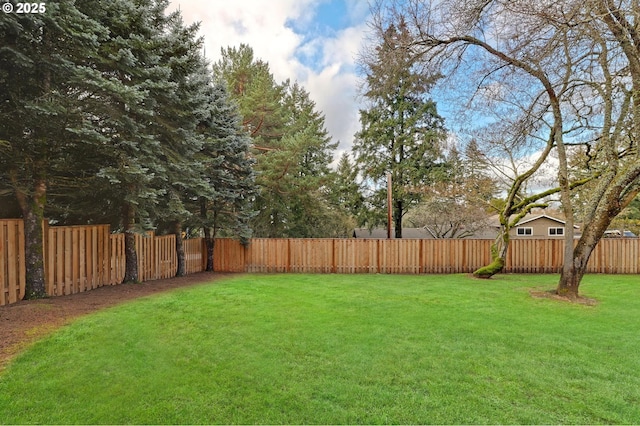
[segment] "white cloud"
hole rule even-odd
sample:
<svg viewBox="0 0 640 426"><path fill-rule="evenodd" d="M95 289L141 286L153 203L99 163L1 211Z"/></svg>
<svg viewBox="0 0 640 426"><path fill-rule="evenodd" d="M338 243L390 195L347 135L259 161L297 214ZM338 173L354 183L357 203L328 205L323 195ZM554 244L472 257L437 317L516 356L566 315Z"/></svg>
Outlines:
<svg viewBox="0 0 640 426"><path fill-rule="evenodd" d="M356 24L329 37L305 38L305 34L296 33L291 23L295 21L295 28L314 27L313 15L314 9L322 0L279 0L275 1L253 0L172 0L170 10L180 9L186 23L201 22L200 34L205 38L206 57L213 62L219 60L221 48L236 47L243 43L251 46L256 57L268 62L276 81L292 80L297 81L309 92L317 107L325 116L325 124L334 141L340 141L340 150L350 150L354 134L359 128L356 96L358 81L355 72L355 59L362 43L366 29L364 22L368 9L367 1L347 1L348 21Z"/></svg>

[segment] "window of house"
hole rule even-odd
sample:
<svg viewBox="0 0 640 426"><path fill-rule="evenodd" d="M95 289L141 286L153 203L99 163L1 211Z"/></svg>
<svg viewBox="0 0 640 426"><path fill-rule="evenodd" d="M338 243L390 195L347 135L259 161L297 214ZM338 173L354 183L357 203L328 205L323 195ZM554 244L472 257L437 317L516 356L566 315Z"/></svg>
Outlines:
<svg viewBox="0 0 640 426"><path fill-rule="evenodd" d="M518 227L516 230L518 236L531 236L533 233L533 228L529 227Z"/></svg>
<svg viewBox="0 0 640 426"><path fill-rule="evenodd" d="M548 228L548 235L551 236L559 236L564 235L564 228L562 227L552 227Z"/></svg>

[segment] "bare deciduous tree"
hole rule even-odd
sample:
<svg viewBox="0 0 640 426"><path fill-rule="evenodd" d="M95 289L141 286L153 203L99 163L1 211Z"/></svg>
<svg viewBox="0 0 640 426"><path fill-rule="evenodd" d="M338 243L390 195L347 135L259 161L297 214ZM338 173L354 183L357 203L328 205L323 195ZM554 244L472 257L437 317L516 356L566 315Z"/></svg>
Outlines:
<svg viewBox="0 0 640 426"><path fill-rule="evenodd" d="M530 153L537 153L534 164L545 163L552 151L557 158L557 187L566 221L564 263L557 293L573 298L578 298L578 289L591 253L612 220L640 191L640 164L637 147L640 131L640 6L637 0L567 0L563 1L495 0L407 0L375 5L374 23L378 25L402 19L409 25L413 35L411 46L413 52L432 67L449 76L464 74L474 97L491 98L495 103L491 111L499 123L505 120L520 124L514 140L528 145ZM583 219L584 231L575 246L573 226L576 220L571 192L575 185L592 179L586 198L588 207ZM581 149L589 160L579 172L569 168L568 158ZM524 173L522 180L531 177Z"/></svg>

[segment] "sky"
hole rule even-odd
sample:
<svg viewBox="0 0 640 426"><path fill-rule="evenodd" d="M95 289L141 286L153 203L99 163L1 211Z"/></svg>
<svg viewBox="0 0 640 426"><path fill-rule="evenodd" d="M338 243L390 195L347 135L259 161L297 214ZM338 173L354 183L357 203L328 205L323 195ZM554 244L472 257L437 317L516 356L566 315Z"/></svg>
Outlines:
<svg viewBox="0 0 640 426"><path fill-rule="evenodd" d="M200 34L204 39L206 57L212 62L219 60L221 48L238 47L242 42L253 49L255 57L267 61L277 83L288 79L298 82L308 91L317 108L325 117L325 126L334 142L340 142L335 157L336 161L343 151L350 151L353 141L353 134L359 130L359 106L357 92L359 81L357 74L356 58L363 45L368 29L369 5L367 0L171 0L170 12L179 8L186 24L200 22Z"/></svg>

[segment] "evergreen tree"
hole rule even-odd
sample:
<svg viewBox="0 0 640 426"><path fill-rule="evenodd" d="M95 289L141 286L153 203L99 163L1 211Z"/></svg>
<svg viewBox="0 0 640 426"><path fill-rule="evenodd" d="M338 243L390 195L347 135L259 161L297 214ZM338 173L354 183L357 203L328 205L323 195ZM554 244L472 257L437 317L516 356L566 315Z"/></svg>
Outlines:
<svg viewBox="0 0 640 426"><path fill-rule="evenodd" d="M206 190L194 195L197 202L198 215L194 215L193 223L204 230L207 253L207 264L206 269L210 271L214 269L213 259L214 239L221 232L227 235L239 236L245 244L252 235L249 221L253 215L252 205L256 191L253 167L254 161L250 154L251 140L242 126L242 119L235 104L231 100L223 82L208 86L207 94L208 98L207 112L199 127L199 131L203 138L203 146L196 158L203 166L203 176L207 185Z"/></svg>
<svg viewBox="0 0 640 426"><path fill-rule="evenodd" d="M88 111L88 119L92 120L98 136L107 142L98 147L98 166L95 193L102 199L106 214L120 218L119 224L125 235L125 251L126 255L125 282L138 282L137 256L135 249L135 233L147 228L153 211L167 192L165 188L157 184L156 179L165 175L167 163L157 156L162 146L154 121L159 95L173 89L170 79L171 69L159 54L165 46L164 32L167 19L164 14L168 2L147 0L138 2L119 1L101 2L100 7L94 7L86 13L95 13L95 19L105 23L110 31L110 38L99 46L103 60L95 65L104 77L109 76L112 85L98 88L93 100L100 103L103 107Z"/></svg>
<svg viewBox="0 0 640 426"><path fill-rule="evenodd" d="M268 152L276 146L283 134L282 100L283 94L283 86L276 83L267 63L254 57L253 49L244 43L238 48L221 49L222 58L212 66L215 79L226 82L231 97L237 102L242 119L242 124L252 139L255 151Z"/></svg>
<svg viewBox="0 0 640 426"><path fill-rule="evenodd" d="M261 192L256 203L258 214L253 222L258 235L270 237L310 237L333 236L334 232L326 192L326 186L329 182L330 172L329 165L332 159L331 151L337 146L332 143L324 126L324 117L315 108L315 104L310 98L308 93L299 84L286 81L284 85L285 92L282 100L285 129L284 134L274 149L258 157L259 182L261 186Z"/></svg>
<svg viewBox="0 0 640 426"><path fill-rule="evenodd" d="M385 208L387 196L386 183L386 174L391 172L393 184L393 217L396 238L402 238L402 218L409 208L420 200L420 187L432 183L442 162L441 145L445 135L443 120L437 113L436 105L427 95L435 79L427 76L418 68L409 46L410 36L403 22L396 26L390 26L380 37L380 42L371 56L363 61L366 72L366 88L364 95L369 103L368 108L360 111L361 130L357 133L353 149L356 163L364 179L372 184L372 194L369 198L373 208L367 220L370 227L386 222Z"/></svg>
<svg viewBox="0 0 640 426"><path fill-rule="evenodd" d="M83 96L91 90L95 80L89 63L98 58L97 48L108 32L104 26L84 15L80 9L82 1L61 0L46 3L44 13L30 14L4 13L0 15L0 132L0 185L4 196L10 191L14 195L25 223L26 298L45 296L42 223L44 218L48 190L54 178L59 174L61 160L80 145L74 135L89 131L79 112Z"/></svg>
<svg viewBox="0 0 640 426"><path fill-rule="evenodd" d="M252 220L252 228L257 236L268 237L307 237L331 235L335 232L335 224L327 219L335 214L328 201L326 184L330 174L331 151L336 145L331 142L324 125L324 118L306 92L299 84L287 81L278 85L269 71L268 64L254 58L252 48L242 44L239 49L231 48L222 51L222 58L214 67L215 76L225 81L234 100L238 103L243 119L243 125L252 138L252 151L256 161L256 179L259 189L255 202L256 215Z"/></svg>
<svg viewBox="0 0 640 426"><path fill-rule="evenodd" d="M160 143L156 156L164 167L164 173L157 176L153 184L165 191L164 202L159 203L152 212L152 225L157 227L160 232L164 231L175 234L178 265L176 276L185 275L186 264L182 240L183 223L189 218L190 212L185 204L189 201L190 194L203 192L207 187L204 167L195 155L202 150L203 139L197 128L199 123L206 118L208 111L207 85L211 82L207 75L206 64L201 54L202 40L196 36L198 25L185 27L179 13L175 12L167 18L167 29L163 32L164 40L157 52L162 60L170 68L169 89L153 94L156 101L152 128Z"/></svg>
<svg viewBox="0 0 640 426"><path fill-rule="evenodd" d="M357 168L350 158L346 151L340 158L334 175L334 179L331 188L331 198L334 205L350 217L354 223L363 222L358 218L363 214L364 202L363 188L358 181L358 172Z"/></svg>

